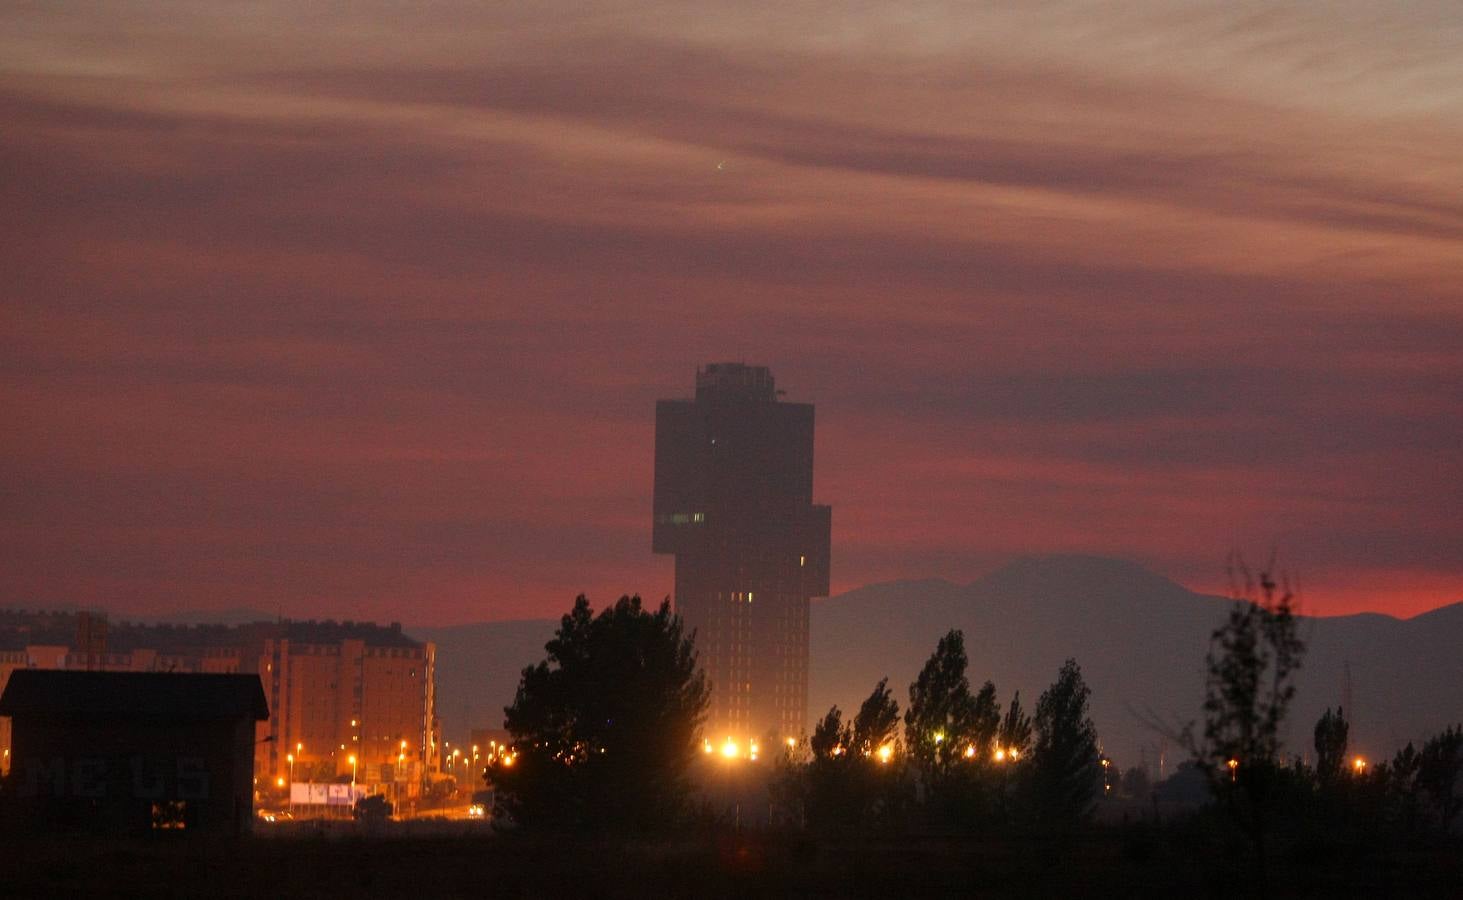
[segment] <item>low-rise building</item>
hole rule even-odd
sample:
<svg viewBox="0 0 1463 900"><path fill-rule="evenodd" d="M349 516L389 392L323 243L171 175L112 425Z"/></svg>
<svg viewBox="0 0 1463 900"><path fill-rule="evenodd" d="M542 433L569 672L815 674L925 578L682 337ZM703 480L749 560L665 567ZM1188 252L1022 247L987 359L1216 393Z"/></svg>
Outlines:
<svg viewBox="0 0 1463 900"><path fill-rule="evenodd" d="M11 767L6 814L27 831L126 833L166 831L240 834L252 823L253 763L257 724L270 716L257 675L149 673L25 669L12 672L0 698L0 713L11 720Z"/></svg>

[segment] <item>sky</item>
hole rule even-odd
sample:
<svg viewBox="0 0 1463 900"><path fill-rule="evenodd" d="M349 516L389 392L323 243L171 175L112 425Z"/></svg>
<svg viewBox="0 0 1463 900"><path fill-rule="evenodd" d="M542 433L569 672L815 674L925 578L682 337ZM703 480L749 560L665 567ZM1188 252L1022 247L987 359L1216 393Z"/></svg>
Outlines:
<svg viewBox="0 0 1463 900"><path fill-rule="evenodd" d="M731 359L770 366L789 398L817 405L816 501L833 505L834 592L893 578L973 579L1022 554L1082 552L1134 559L1197 590L1223 592L1226 555L1278 556L1312 614L1415 613L1463 599L1463 18L1455 3L1068 2L257 3L174 3L7 3L0 12L0 417L0 605L85 605L122 615L236 608L434 624L559 615L575 596L668 595L673 563L649 552L654 400L691 394L697 364Z"/></svg>

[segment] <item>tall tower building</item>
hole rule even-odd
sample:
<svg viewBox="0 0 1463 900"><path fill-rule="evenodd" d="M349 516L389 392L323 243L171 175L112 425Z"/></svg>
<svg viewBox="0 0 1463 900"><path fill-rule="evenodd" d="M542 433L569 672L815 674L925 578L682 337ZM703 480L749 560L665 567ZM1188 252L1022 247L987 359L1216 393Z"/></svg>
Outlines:
<svg viewBox="0 0 1463 900"><path fill-rule="evenodd" d="M657 402L653 520L653 551L675 555L675 604L689 629L694 629L700 662L713 686L706 734L712 740L795 736L807 727L809 599L829 592L831 507L813 504L814 410L812 404L783 402L768 368L717 362L697 371L695 400L662 400Z"/></svg>

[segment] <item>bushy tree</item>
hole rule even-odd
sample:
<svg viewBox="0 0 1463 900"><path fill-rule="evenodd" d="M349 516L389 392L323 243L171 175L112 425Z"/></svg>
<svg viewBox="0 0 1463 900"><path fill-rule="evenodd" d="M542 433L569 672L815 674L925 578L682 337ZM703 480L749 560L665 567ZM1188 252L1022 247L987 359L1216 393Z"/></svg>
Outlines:
<svg viewBox="0 0 1463 900"><path fill-rule="evenodd" d="M1147 770L1136 766L1128 768L1121 778L1121 791L1124 796L1135 799L1148 799L1151 789L1151 785Z"/></svg>
<svg viewBox="0 0 1463 900"><path fill-rule="evenodd" d="M1040 823L1049 828L1067 828L1085 821L1090 816L1102 777L1096 730L1088 711L1090 691L1075 660L1069 658L1059 672L1057 679L1039 698L1033 720L1035 735L1029 774L1032 811Z"/></svg>
<svg viewBox="0 0 1463 900"><path fill-rule="evenodd" d="M582 594L546 646L547 658L524 670L513 705L506 708L505 726L513 738L513 753L500 756L488 772L495 789L496 812L524 828L654 830L670 827L686 813L690 788L686 772L698 750L700 729L709 695L706 679L697 668L693 643L666 601L654 613L643 608L639 597L624 597L595 616Z"/></svg>
<svg viewBox="0 0 1463 900"><path fill-rule="evenodd" d="M377 794L360 798L355 802L352 811L355 820L366 823L379 823L390 819L394 811L394 805L386 799L384 795Z"/></svg>

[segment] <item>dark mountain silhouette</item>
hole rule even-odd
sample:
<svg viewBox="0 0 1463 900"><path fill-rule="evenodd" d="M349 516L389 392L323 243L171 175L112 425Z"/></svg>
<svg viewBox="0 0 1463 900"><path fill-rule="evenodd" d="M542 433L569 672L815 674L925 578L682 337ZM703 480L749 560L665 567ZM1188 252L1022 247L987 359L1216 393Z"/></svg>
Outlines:
<svg viewBox="0 0 1463 900"><path fill-rule="evenodd" d="M1210 633L1224 618L1231 600L1196 594L1135 564L1091 557L1062 556L1021 559L965 587L942 582L899 582L866 587L820 603L813 614L811 712L816 715L835 702L847 709L883 675L902 686L911 681L943 632L952 626L964 629L972 681L994 680L1004 703L1019 688L1029 709L1068 656L1077 658L1093 691L1092 710L1107 752L1125 766L1135 764L1141 755L1154 762L1164 737L1145 723L1154 720L1174 725L1197 718L1203 694L1204 660ZM1463 603L1405 621L1378 614L1303 619L1300 630L1309 645L1287 734L1290 749L1309 753L1312 727L1325 707L1341 703L1345 666L1351 665L1353 745L1361 753L1386 754L1408 740L1418 740L1463 716Z"/></svg>
<svg viewBox="0 0 1463 900"><path fill-rule="evenodd" d="M1107 752L1125 767L1144 757L1155 767L1160 748L1167 753L1169 772L1180 754L1144 721L1153 718L1173 725L1199 716L1209 633L1224 619L1230 600L1197 594L1134 563L1092 557L1056 556L1020 560L966 586L935 579L870 585L814 604L809 717L816 718L835 703L848 712L887 674L903 706L907 688L943 633L953 626L964 629L972 682L995 681L1003 704L1017 688L1029 710L1068 656L1077 658L1093 691L1092 710ZM1462 602L1405 621L1378 614L1303 619L1301 630L1309 646L1289 727L1289 747L1309 753L1312 727L1324 708L1342 702L1344 667L1350 664L1354 749L1379 757L1463 718L1463 609ZM521 668L538 660L558 620L537 620L412 630L413 636L438 642L439 711L450 736L468 727L501 724L501 707L511 702Z"/></svg>

